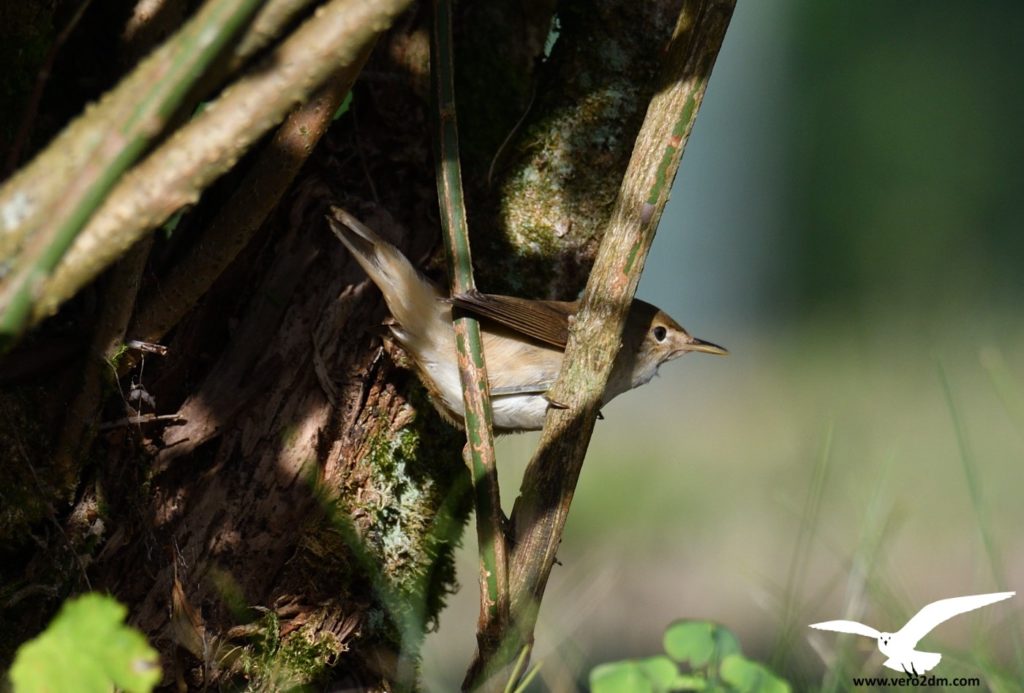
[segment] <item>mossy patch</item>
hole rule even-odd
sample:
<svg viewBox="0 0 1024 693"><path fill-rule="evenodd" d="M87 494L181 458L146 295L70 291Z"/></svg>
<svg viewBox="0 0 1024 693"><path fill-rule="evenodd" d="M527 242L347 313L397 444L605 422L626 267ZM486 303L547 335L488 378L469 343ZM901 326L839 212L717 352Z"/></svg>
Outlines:
<svg viewBox="0 0 1024 693"><path fill-rule="evenodd" d="M462 434L443 423L430 405L423 390L417 387L410 399L416 406L400 414L401 428L382 428L370 434L351 478L358 478L358 492L312 485L325 513L305 531L295 560L311 566L338 594L364 604L359 610L358 636L353 636L352 648L358 650L384 648L401 654L404 671L414 670L423 636L435 625L446 595L455 589L454 551L471 507L468 473L458 454ZM370 419L381 423L394 420L382 411Z"/></svg>
<svg viewBox="0 0 1024 693"><path fill-rule="evenodd" d="M457 452L462 434L442 422L426 400L425 392L418 389L412 396L417 412L406 427L394 432L381 432L369 441L363 463L370 465L372 501L359 507L371 518L363 539L372 545L390 589L402 603L414 606L425 627L435 620L443 605L444 596L454 588L455 574L452 553L458 542L470 508L468 474Z"/></svg>
<svg viewBox="0 0 1024 693"><path fill-rule="evenodd" d="M267 611L261 620L253 644L243 652L238 665L248 681L247 690L295 690L323 682L340 655L349 648L332 632L314 628L312 624L306 625L282 637L278 617L271 611ZM318 625L321 619L312 618Z"/></svg>

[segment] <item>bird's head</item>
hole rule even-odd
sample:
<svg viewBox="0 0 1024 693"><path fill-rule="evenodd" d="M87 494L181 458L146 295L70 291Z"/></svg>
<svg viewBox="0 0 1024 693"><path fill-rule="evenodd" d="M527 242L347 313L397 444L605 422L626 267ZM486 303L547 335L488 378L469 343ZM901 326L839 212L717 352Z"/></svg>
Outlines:
<svg viewBox="0 0 1024 693"><path fill-rule="evenodd" d="M636 387L649 381L656 373L660 365L690 352L700 352L724 356L728 353L725 348L692 336L680 325L663 311L652 305L639 300L633 300L623 334L623 345L621 353L632 357L630 387Z"/></svg>

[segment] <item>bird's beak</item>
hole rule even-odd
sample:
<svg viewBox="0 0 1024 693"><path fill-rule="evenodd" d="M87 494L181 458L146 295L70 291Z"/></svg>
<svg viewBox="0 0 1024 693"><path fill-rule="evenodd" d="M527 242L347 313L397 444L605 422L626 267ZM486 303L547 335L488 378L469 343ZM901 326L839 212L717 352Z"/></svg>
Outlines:
<svg viewBox="0 0 1024 693"><path fill-rule="evenodd" d="M681 347L683 351L690 351L701 352L715 355L726 356L729 352L725 348L710 342L693 337Z"/></svg>

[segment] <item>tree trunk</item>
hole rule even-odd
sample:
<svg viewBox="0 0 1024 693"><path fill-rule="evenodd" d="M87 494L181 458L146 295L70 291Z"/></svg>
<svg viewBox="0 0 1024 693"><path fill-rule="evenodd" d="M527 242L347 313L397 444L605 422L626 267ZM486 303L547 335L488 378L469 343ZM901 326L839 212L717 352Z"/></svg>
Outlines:
<svg viewBox="0 0 1024 693"><path fill-rule="evenodd" d="M76 451L70 485L57 462L57 431L76 424L66 405L85 384L87 337L108 297L101 280L38 329L4 363L5 390L0 395L0 444L10 463L0 475L3 561L0 576L4 662L18 643L39 630L66 595L86 589L109 591L129 606L131 619L161 652L167 685L196 688L242 680L271 691L307 682L392 689L414 682L419 644L455 584L452 553L470 509L469 479L460 457L461 433L441 422L419 384L378 329L386 314L379 294L329 232L323 218L329 203L345 206L419 262L432 256L438 227L427 109L429 8L417 5L380 41L353 94L350 110L333 127L271 219L191 313L169 335L167 356L147 356L116 385L109 379L105 408L85 428L107 422ZM535 297L572 298L582 287L651 92L656 66L681 2L563 4L558 44L537 81L533 70L549 29L551 1L509 2L461 4L456 25L458 93L472 229L481 288ZM242 177L234 174L217 184L150 255L138 306L159 295L166 270L203 240L204 225ZM124 422L138 412L178 416L173 421Z"/></svg>

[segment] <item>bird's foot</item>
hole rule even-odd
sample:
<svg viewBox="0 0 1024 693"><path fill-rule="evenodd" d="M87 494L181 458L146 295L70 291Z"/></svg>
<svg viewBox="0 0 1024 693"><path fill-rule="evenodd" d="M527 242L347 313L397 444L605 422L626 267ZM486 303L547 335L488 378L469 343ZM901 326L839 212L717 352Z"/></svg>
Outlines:
<svg viewBox="0 0 1024 693"><path fill-rule="evenodd" d="M569 405L554 399L548 394L544 394L543 397L547 401L550 408L559 409L568 409Z"/></svg>

